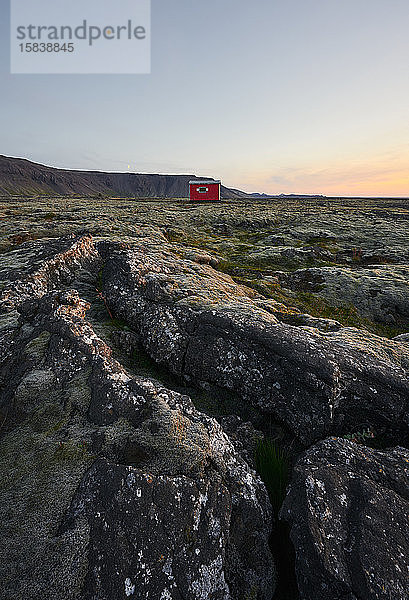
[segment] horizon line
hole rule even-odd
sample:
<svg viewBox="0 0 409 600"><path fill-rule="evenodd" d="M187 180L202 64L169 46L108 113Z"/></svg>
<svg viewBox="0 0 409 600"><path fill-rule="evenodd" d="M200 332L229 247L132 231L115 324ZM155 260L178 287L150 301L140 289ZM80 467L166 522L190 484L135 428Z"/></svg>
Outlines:
<svg viewBox="0 0 409 600"><path fill-rule="evenodd" d="M162 173L156 173L141 171L136 172L126 171L115 171L95 169L77 168L63 167L37 162L33 159L22 156L11 156L4 154L0 154L0 158L13 159L26 161L38 166L62 171L109 174L134 175L145 175L198 177L197 174L184 172ZM250 196L256 195L261 196L265 196L269 198L285 197L289 196L333 199L337 198L354 199L388 199L409 200L409 196L373 195L368 196L354 195L341 195L343 194L328 195L320 193L312 193L308 192L298 193L293 192L285 193L279 193L271 194L263 192L246 192L236 187L224 185L221 183L222 187L233 190L237 190ZM213 177L207 177L209 179L216 179ZM199 177L206 178L204 175Z"/></svg>

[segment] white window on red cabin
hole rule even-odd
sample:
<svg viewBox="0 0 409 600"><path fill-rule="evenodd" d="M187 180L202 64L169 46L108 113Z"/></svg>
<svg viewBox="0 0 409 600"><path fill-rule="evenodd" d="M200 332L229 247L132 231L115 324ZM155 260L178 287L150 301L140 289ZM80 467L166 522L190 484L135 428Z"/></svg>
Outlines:
<svg viewBox="0 0 409 600"><path fill-rule="evenodd" d="M200 193L206 193L208 192L208 188L206 187L198 187L196 191Z"/></svg>

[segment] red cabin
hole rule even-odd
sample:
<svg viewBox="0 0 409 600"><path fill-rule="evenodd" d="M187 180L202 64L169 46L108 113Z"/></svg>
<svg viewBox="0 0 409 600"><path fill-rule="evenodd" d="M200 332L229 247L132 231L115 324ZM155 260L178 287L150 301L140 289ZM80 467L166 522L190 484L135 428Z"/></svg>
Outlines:
<svg viewBox="0 0 409 600"><path fill-rule="evenodd" d="M216 201L220 200L220 196L221 180L198 180L194 181L189 181L189 196L191 201Z"/></svg>

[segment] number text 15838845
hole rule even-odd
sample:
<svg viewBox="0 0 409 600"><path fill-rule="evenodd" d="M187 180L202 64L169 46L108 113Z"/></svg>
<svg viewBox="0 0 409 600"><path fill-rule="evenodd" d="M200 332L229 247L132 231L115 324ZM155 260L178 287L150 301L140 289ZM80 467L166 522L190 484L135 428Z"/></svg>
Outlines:
<svg viewBox="0 0 409 600"><path fill-rule="evenodd" d="M55 53L63 52L67 52L71 53L74 52L75 48L73 43L63 43L65 44L57 43L20 43L19 46L21 52L34 52L34 53L38 52L42 53L47 52L57 52Z"/></svg>

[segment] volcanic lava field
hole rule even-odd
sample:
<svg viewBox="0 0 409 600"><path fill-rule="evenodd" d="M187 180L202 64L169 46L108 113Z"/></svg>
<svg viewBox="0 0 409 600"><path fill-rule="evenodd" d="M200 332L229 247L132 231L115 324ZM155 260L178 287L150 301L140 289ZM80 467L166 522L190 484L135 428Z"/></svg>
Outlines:
<svg viewBox="0 0 409 600"><path fill-rule="evenodd" d="M408 497L409 437L409 201L402 199L288 198L264 200L237 199L208 204L172 200L52 197L0 198L0 509L1 515L0 574L4 599L113 600L131 598L170 600L337 600L407 600L409 556Z"/></svg>

